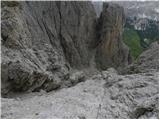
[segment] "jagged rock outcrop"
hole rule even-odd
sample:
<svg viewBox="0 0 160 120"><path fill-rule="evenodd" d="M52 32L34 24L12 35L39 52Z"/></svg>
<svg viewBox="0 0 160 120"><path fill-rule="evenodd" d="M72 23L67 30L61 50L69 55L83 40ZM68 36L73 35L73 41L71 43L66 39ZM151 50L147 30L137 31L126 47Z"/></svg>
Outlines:
<svg viewBox="0 0 160 120"><path fill-rule="evenodd" d="M98 38L97 43L98 49L97 47L96 55L95 60L96 58L97 67L104 70L110 67L119 68L119 67L123 67L128 64L131 63L131 58L128 47L123 43L122 38L123 27L125 20L124 12L123 8L115 4L111 4L105 3L103 5L103 10L98 21L99 22L98 27L97 33Z"/></svg>
<svg viewBox="0 0 160 120"><path fill-rule="evenodd" d="M121 74L127 74L142 73L154 71L152 72L158 72L159 70L159 43L157 42L155 42L151 44L149 48L140 55L134 63L128 66L123 69L122 69L118 72Z"/></svg>
<svg viewBox="0 0 160 120"><path fill-rule="evenodd" d="M52 1L40 2L32 2L3 1L2 4L2 24L1 22L2 30L2 74L2 93L6 93L9 91L35 91L40 89L44 89L47 91L58 88L66 81L67 83L70 81L68 77L72 68L80 69L89 67L92 56L92 41L94 41L95 37L96 14L95 14L93 6L90 2L56 2Z"/></svg>

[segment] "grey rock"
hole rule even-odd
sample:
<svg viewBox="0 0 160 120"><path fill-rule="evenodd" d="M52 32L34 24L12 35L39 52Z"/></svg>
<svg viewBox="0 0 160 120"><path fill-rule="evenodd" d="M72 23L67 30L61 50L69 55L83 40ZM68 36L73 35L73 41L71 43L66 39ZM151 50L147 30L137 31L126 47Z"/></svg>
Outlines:
<svg viewBox="0 0 160 120"><path fill-rule="evenodd" d="M97 75L97 79L89 79L74 86L69 88L64 88L59 90L55 92L53 91L48 94L40 96L35 94L34 95L30 94L25 95L27 96L23 100L23 95L21 101L5 98L2 99L2 118L49 118L80 118L84 118L88 119L90 118L94 119L99 118L107 119L111 118L113 119L136 118L134 119L141 118L158 118L158 111L159 113L158 106L158 72L154 73L151 72L152 76L149 76L145 73L140 74L124 75L119 75L110 70L105 72L109 78L105 79L100 75ZM40 113L36 116L35 113ZM27 107L30 110L26 110Z"/></svg>
<svg viewBox="0 0 160 120"><path fill-rule="evenodd" d="M123 9L117 5L105 3L101 16L98 20L100 26L96 31L96 23L97 19L91 2L74 2L54 1L38 2L34 1L18 2L12 2L2 2L2 64L2 70L1 74L2 78L2 95L6 95L11 92L15 92L8 98L2 98L2 118L67 118L81 118L79 119L91 118L158 118L158 93L158 43L154 44L138 58L136 63L133 64L124 70L122 68L126 66L131 62L129 50L122 41L122 36L123 24L125 20ZM118 75L119 70L125 71L125 75ZM104 71L97 71L96 67ZM136 70L132 71L132 66ZM94 70L96 74L92 74ZM91 69L92 73L88 70ZM100 33L97 33L98 29Z"/></svg>
<svg viewBox="0 0 160 120"><path fill-rule="evenodd" d="M79 71L74 73L70 76L69 80L70 79L72 84L73 84L84 81L85 79L85 74L82 72Z"/></svg>
<svg viewBox="0 0 160 120"><path fill-rule="evenodd" d="M120 70L119 71L120 74L128 74L141 73L152 72L150 71L157 72L159 69L159 43L157 42L155 42L151 44L149 48L140 55L135 62L128 66Z"/></svg>
<svg viewBox="0 0 160 120"><path fill-rule="evenodd" d="M155 69L157 72L159 69L159 43L157 42L153 42L155 43L152 43L148 49L149 50L147 50L140 55L136 63L137 65L138 68L139 66L140 71L147 72L148 72L152 69Z"/></svg>
<svg viewBox="0 0 160 120"><path fill-rule="evenodd" d="M10 91L39 91L40 89L44 89L48 91L62 87L66 83L71 86L70 82L76 83L81 80L73 80L68 78L72 70L84 70L89 68L94 69L97 67L103 68L114 67L114 68L121 67L128 64L129 51L123 43L121 39L121 35L124 21L123 9L117 5L109 4L105 4L102 14L99 20L102 34L100 35L100 39L97 40L97 32L96 28L97 22L96 14L93 6L91 2L62 2L58 1L36 2L3 2L2 11L2 74L2 84L3 88L2 93L6 94ZM116 23L119 27L115 26ZM110 29L109 31L105 29Z"/></svg>
<svg viewBox="0 0 160 120"><path fill-rule="evenodd" d="M68 75L71 69L81 69L90 66L90 60L94 52L92 52L92 40L94 41L95 37L95 33L96 17L93 6L90 2L56 2L52 1L40 2L16 2L2 2L2 43L2 87L2 93L6 94L10 91L36 91L40 89L44 89L48 91L59 88Z"/></svg>
<svg viewBox="0 0 160 120"><path fill-rule="evenodd" d="M97 33L98 35L97 43L96 43L98 47L97 48L95 59L96 59L97 67L103 70L105 70L110 67L119 68L119 67L123 67L131 63L129 50L127 46L123 43L122 39L122 35L123 27L125 20L124 12L123 8L118 5L114 4L104 3L102 12L98 21L99 22L98 27Z"/></svg>

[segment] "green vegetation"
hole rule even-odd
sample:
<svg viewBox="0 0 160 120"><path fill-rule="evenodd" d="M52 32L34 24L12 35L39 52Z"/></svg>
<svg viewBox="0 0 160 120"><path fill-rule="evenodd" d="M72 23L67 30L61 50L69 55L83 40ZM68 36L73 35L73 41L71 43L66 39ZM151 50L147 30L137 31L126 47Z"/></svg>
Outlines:
<svg viewBox="0 0 160 120"><path fill-rule="evenodd" d="M130 48L131 54L134 58L135 59L142 53L143 49L141 46L141 42L140 38L138 34L135 30L129 28L125 28L123 34L123 40L126 45Z"/></svg>
<svg viewBox="0 0 160 120"><path fill-rule="evenodd" d="M140 36L141 42L141 46L144 48L150 47L149 46L152 42L160 40L159 39L159 29L158 22L150 20L148 20L148 24L149 24L146 28L145 30L137 30L138 35ZM143 40L147 40L147 42L145 41Z"/></svg>

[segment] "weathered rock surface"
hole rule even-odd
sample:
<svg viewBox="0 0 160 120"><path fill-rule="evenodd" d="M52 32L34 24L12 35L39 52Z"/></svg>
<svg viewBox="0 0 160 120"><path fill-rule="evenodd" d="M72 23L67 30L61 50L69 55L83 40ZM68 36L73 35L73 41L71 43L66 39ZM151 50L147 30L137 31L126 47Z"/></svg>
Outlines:
<svg viewBox="0 0 160 120"><path fill-rule="evenodd" d="M119 69L127 65L131 62L130 54L128 48L123 44L121 36L122 33L124 20L123 9L117 5L109 4L104 4L103 12L98 20L99 24L98 23L99 28L96 31L96 16L92 4L89 2L55 2L51 1L41 2L18 2L14 1L10 2L4 1L6 2L2 2L2 34L2 61L1 65L2 87L2 94L9 98L1 98L2 106L1 118L83 118L81 119L90 118L158 118L158 101L159 97L158 88L158 44L156 43L148 50L143 53L136 62L124 70L121 69L124 73L124 75L119 75L115 68ZM112 67L106 71L97 71L96 67L103 70ZM17 92L12 94L11 92ZM91 72L88 71L90 68Z"/></svg>
<svg viewBox="0 0 160 120"><path fill-rule="evenodd" d="M159 43L157 42L153 42L155 43L152 43L148 49L142 53L134 63L130 65L125 68L120 70L120 74L127 74L142 73L154 71L157 72L159 71Z"/></svg>
<svg viewBox="0 0 160 120"><path fill-rule="evenodd" d="M96 61L98 66L107 68L110 67L119 67L128 64L128 49L123 44L121 38L121 34L124 20L123 9L116 5L110 5L108 4L104 5L104 9L99 22L102 34L100 35L100 39L97 40L96 20L97 20L95 11L91 2L62 2L58 1L36 2L20 2L14 1L10 2L4 1L2 4L2 24L1 22L2 30L2 93L6 94L10 91L38 91L41 89L48 91L59 88L65 85L71 85L73 81L69 77L75 69L79 69L96 68ZM80 80L75 80L74 84L76 84Z"/></svg>
<svg viewBox="0 0 160 120"><path fill-rule="evenodd" d="M8 99L9 98L2 98L2 118L39 118L43 119L48 118L84 118L82 119L89 118L113 118L111 119L120 118L158 118L158 72L154 73L148 73L128 75L118 75L115 70L111 69L107 71L104 71L100 74L92 76L92 77L84 82L82 82L73 87L61 89L55 92L45 93L46 94L35 93L23 95Z"/></svg>
<svg viewBox="0 0 160 120"><path fill-rule="evenodd" d="M111 4L105 3L103 5L103 10L101 14L98 23L99 21L98 28L98 38L97 43L98 48L96 52L96 58L97 67L102 69L104 70L110 67L118 68L119 67L123 67L128 64L131 63L131 58L128 47L123 43L122 38L123 27L125 20L124 12L123 8L115 4Z"/></svg>
<svg viewBox="0 0 160 120"><path fill-rule="evenodd" d="M18 2L12 1L14 2L2 2L2 64L2 93L6 94L9 91L35 91L39 89L44 89L48 91L59 88L64 81L69 82L71 81L68 78L71 68L78 68L76 69L86 68L90 66L90 60L92 57L92 41L94 41L95 37L96 14L95 14L93 6L90 2L48 2Z"/></svg>

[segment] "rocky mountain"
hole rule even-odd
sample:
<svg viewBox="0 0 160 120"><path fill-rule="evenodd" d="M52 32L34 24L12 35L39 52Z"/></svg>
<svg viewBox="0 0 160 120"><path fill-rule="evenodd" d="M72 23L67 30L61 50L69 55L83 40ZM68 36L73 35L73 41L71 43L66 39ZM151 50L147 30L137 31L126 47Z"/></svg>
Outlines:
<svg viewBox="0 0 160 120"><path fill-rule="evenodd" d="M158 118L158 87L158 43L154 43L151 47L140 56L137 62L133 61L129 48L123 43L123 30L125 23L125 15L124 8L116 4L110 3L104 3L100 17L97 17L93 4L91 2L73 1L7 1L3 1L1 4L2 9L1 14L1 54L2 58L1 65L1 79L2 87L1 91L2 97L2 111L1 118L74 118L78 118L82 119L89 118Z"/></svg>
<svg viewBox="0 0 160 120"><path fill-rule="evenodd" d="M18 94L9 99L5 98L2 98L2 118L41 118L45 119L52 118L65 118L63 119L72 118L85 119L94 118L98 119L105 118L114 118L116 119L121 118L151 119L158 118L159 108L158 109L159 104L158 101L159 97L158 82L159 82L158 75L158 63L153 61L157 61L158 51L155 49L158 49L157 43L152 44L154 47L149 48L140 58L138 63L144 59L146 64L147 65L139 64L138 67L141 67L143 71L136 71L133 69L129 69L130 73L128 74L119 75L117 71L111 67L107 71L103 71L98 74L96 74L89 78L85 81L80 83L75 86L68 88L64 88L58 91L54 92L47 93L44 91L27 94ZM156 53L148 57L148 52ZM133 64L134 68L137 68L137 65L138 64ZM151 63L152 60L152 65L146 66ZM148 59L150 59L150 63L148 63ZM151 67L155 65L157 67Z"/></svg>
<svg viewBox="0 0 160 120"><path fill-rule="evenodd" d="M158 71L159 69L159 43L157 42L153 42L155 43L152 43L150 47L140 55L134 63L128 66L124 69L121 69L121 73L122 72L121 74L127 74L140 73L150 72L153 71L151 72Z"/></svg>
<svg viewBox="0 0 160 120"><path fill-rule="evenodd" d="M122 1L123 2L119 1L121 2L114 2L118 4L119 4L119 5L124 7L126 15L126 16L134 19L136 17L137 19L146 18L151 19L157 21L159 21L159 2L157 1L136 1L138 2L132 1L128 2Z"/></svg>
<svg viewBox="0 0 160 120"><path fill-rule="evenodd" d="M125 9L125 13L126 17L129 17L133 19L136 18L140 19L141 18L146 18L151 19L157 21L159 21L159 2L157 1L126 1L128 2L124 1L108 1L106 2L111 2L117 4L121 6ZM102 10L103 6L103 2L101 1L94 1L92 2L96 11L97 15L98 16L99 16Z"/></svg>
<svg viewBox="0 0 160 120"><path fill-rule="evenodd" d="M141 44L143 48L145 48L149 47L150 44L155 41L158 41L159 37L159 3L158 1L139 1L135 2L132 1L128 2L113 2L120 5L124 7L125 11L126 19L126 23L125 27L128 28L132 29L137 32L141 40Z"/></svg>
<svg viewBox="0 0 160 120"><path fill-rule="evenodd" d="M122 67L132 62L128 47L123 43L122 37L122 33L125 19L124 15L124 11L123 8L115 4L110 4L108 7L108 4L104 4L103 6L103 10L98 20L97 30L98 38L98 45L96 53L96 59L98 67L99 67L104 70L107 68L112 67L116 68L121 67Z"/></svg>
<svg viewBox="0 0 160 120"><path fill-rule="evenodd" d="M96 49L104 44L111 44L111 40L107 42L107 36L104 38L97 39L96 28L96 15L93 7L90 2L23 2L3 2L2 5L2 79L3 77L2 84L4 83L2 92L7 93L9 90L13 91L36 91L42 89L48 91L59 88L63 84L71 84L70 74L77 69L81 70L82 69L88 68L99 62L101 60L94 60L96 55L103 55L102 51L97 51L95 56ZM120 45L120 49L124 50L125 48L121 47L122 45L120 37L121 37L120 31L123 29L121 25L116 33L116 37L114 38L118 45ZM128 64L127 61L128 54L125 49L126 53L118 53L116 56L122 57L125 61L120 60L117 64L122 63ZM120 11L119 20L115 21L120 25L123 21L122 11ZM114 24L114 22L110 22L106 28L108 28ZM106 67L112 67L116 61L116 57L113 63ZM111 21L116 16L114 16L107 20ZM104 34L99 36L101 36L108 34L105 30ZM116 46L112 51L117 50ZM106 19L103 15L101 19ZM99 44L101 40L103 43ZM111 52L110 54L115 54Z"/></svg>
<svg viewBox="0 0 160 120"><path fill-rule="evenodd" d="M149 47L150 44L155 41L158 41L159 37L159 2L157 1L120 1L108 1L108 2L117 4L123 7L124 9L126 19L125 26L126 29L130 29L136 31L141 40L140 43L142 47L142 48L146 49L145 48ZM95 10L97 14L97 16L100 16L100 11L101 13L103 5L102 7L103 2L98 2L94 1L91 3L93 3ZM130 45L129 47L131 47Z"/></svg>
<svg viewBox="0 0 160 120"><path fill-rule="evenodd" d="M96 19L94 11L92 5L87 2L37 2L2 2L2 73L3 81L6 82L7 80L7 85L4 90L6 93L10 89L18 91L36 91L39 89L44 89L47 91L54 89L59 88L61 84L69 79L69 71L71 71L71 67L79 69L85 67L89 67L89 63L92 56L91 42L94 41L94 34L95 36L94 28Z"/></svg>

